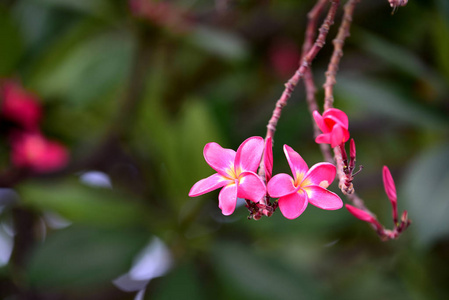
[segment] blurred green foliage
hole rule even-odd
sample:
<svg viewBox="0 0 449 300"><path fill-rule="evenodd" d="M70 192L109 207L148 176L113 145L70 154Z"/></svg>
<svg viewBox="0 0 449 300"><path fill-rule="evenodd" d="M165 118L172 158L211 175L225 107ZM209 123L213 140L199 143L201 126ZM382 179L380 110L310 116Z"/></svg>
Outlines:
<svg viewBox="0 0 449 300"><path fill-rule="evenodd" d="M175 265L167 275L149 281L144 299L444 299L448 297L449 261L449 150L447 144L449 129L449 7L447 0L414 0L393 15L387 1L361 1L356 10L352 35L347 41L336 85L335 106L349 113L351 135L357 142L358 162L366 168L355 178L355 188L382 223L391 226L390 207L381 182L381 167L388 164L398 185L398 209L409 211L413 224L397 241L382 243L368 225L355 219L346 210L324 211L311 207L296 221L285 220L279 213L256 222L246 220L247 213L242 206L231 217L224 217L218 208L217 191L191 200L187 195L192 184L214 172L203 159L202 148L211 140L233 150L248 136L265 134L265 126L288 78L279 73L272 54L281 47L281 40L292 41L300 49L306 23L306 15L315 1L224 1L230 6L224 11L218 10L214 1L167 0L171 9L183 12L188 24L179 29L133 15L126 1L88 0L11 0L0 3L0 77L20 80L24 86L39 96L44 108L43 132L66 144L72 154L69 169L54 174L20 178L11 188L18 192L14 199L2 193L0 221L4 232L10 232L14 242L12 258L0 268L0 298L5 299L133 299L136 292L121 292L111 281L129 270L136 255L153 236L161 238L170 250ZM274 149L274 173L289 172L281 145L288 144L300 153L310 165L323 160L313 139L311 118L307 110L303 86L298 86L279 121ZM337 33L338 19L328 38L328 43L312 65L318 88L324 81L324 72L332 50L330 39ZM80 174L92 170L101 171L111 177L112 189L88 186L79 181ZM72 223L66 229L50 227L47 213L56 213ZM2 136L0 158L2 170L10 169L7 136ZM298 62L290 62L292 75Z"/></svg>

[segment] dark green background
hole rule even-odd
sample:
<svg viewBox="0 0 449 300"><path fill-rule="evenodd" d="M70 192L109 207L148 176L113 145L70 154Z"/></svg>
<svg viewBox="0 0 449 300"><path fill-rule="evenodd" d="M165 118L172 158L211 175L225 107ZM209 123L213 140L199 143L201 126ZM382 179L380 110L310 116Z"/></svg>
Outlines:
<svg viewBox="0 0 449 300"><path fill-rule="evenodd" d="M442 299L449 297L449 140L449 3L445 0L412 0L392 16L387 0L363 0L355 10L354 22L337 78L335 106L346 111L350 120L350 131L357 144L357 161L365 167L355 180L355 188L381 222L391 228L391 209L382 185L381 171L384 164L390 167L398 189L398 204L400 211L407 209L413 224L397 241L381 242L368 225L352 217L346 210L326 211L310 206L300 218L290 222L279 213L256 222L247 220L247 211L240 207L231 217L224 217L218 208L217 191L192 199L186 195L196 181L213 173L202 157L202 149L207 142L215 141L227 148L236 149L243 140L254 135L264 136L266 124L288 78L277 74L270 61L270 53L286 40L300 49L306 25L306 15L314 1L231 1L228 12L218 14L213 1L195 0L169 1L174 7L187 11L193 25L185 33L132 16L125 1L87 0L23 0L0 2L0 78L18 78L27 89L39 95L45 112L41 129L45 134L64 143L70 149L71 162L68 168L56 174L17 178L11 184L20 198L3 208L0 218L2 224L16 223L17 241L10 263L0 268L0 298L5 299L132 299L136 293L121 293L110 281L130 269L133 258L153 235L162 239L172 252L176 264L166 276L152 280L147 288L145 299ZM274 173L290 172L282 151L283 143L292 146L311 165L323 160L313 139L311 118L307 110L303 86L299 85L280 119L274 145ZM324 83L324 72L332 50L331 44L341 17L341 9L326 46L313 63L314 76L319 87ZM101 170L111 177L113 190L88 187L79 182L79 173L88 170ZM43 214L54 211L74 223L65 229L43 231ZM10 168L8 142L2 137L0 156L2 170ZM321 104L323 95L321 89L317 95Z"/></svg>

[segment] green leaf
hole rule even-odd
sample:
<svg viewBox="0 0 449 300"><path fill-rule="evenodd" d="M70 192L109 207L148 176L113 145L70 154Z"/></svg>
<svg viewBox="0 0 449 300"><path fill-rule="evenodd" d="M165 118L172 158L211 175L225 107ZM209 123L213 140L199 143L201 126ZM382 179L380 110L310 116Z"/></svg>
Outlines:
<svg viewBox="0 0 449 300"><path fill-rule="evenodd" d="M70 290L87 289L94 286L109 284L115 278L128 270L134 257L149 239L149 234L141 231L135 231L120 229L103 229L73 225L65 229L57 231L49 235L45 242L37 246L31 255L26 270L26 277L29 284L33 287L44 290Z"/></svg>
<svg viewBox="0 0 449 300"><path fill-rule="evenodd" d="M5 76L9 75L13 71L17 64L23 53L23 43L21 35L18 27L12 20L7 12L0 6L0 76Z"/></svg>
<svg viewBox="0 0 449 300"><path fill-rule="evenodd" d="M244 40L237 36L229 32L222 31L217 29L213 29L208 27L197 27L190 37L193 44L203 49L213 55L217 55L223 58L231 60L237 60L244 59L248 53L247 46Z"/></svg>
<svg viewBox="0 0 449 300"><path fill-rule="evenodd" d="M438 147L424 151L410 166L406 173L402 188L403 196L398 195L398 203L401 207L401 202L404 202L403 207L409 211L409 215L413 222L410 228L415 231L418 237L418 241L421 246L429 247L440 239L449 237L449 224L448 220L449 212L449 203L448 199L449 191L449 145L445 144Z"/></svg>
<svg viewBox="0 0 449 300"><path fill-rule="evenodd" d="M306 273L289 267L283 264L274 256L268 257L264 257L257 254L250 248L234 243L220 243L214 249L214 262L216 262L217 270L225 275L230 282L226 286L231 289L230 293L235 293L241 296L246 295L240 298L261 299L319 299L323 292L313 283L313 279L309 277Z"/></svg>
<svg viewBox="0 0 449 300"><path fill-rule="evenodd" d="M79 106L83 106L90 105L112 90L116 90L118 86L124 82L129 70L134 46L134 42L131 36L119 33L101 33L91 37L89 36L74 45L67 52L65 47L56 46L54 52L50 57L52 61L42 64L35 77L35 86L39 91L43 97L53 97L66 99L73 104Z"/></svg>
<svg viewBox="0 0 449 300"><path fill-rule="evenodd" d="M65 181L53 182L41 182L27 183L20 185L18 191L22 198L24 205L42 210L50 210L58 213L65 218L71 221L100 226L109 227L114 227L133 226L137 224L141 224L145 217L143 209L137 203L132 201L129 196L121 194L110 189L88 187L76 182Z"/></svg>
<svg viewBox="0 0 449 300"><path fill-rule="evenodd" d="M40 0L34 1L39 4L46 5L52 7L56 7L63 8L83 13L88 14L99 16L108 16L112 11L111 5L109 1L103 0Z"/></svg>
<svg viewBox="0 0 449 300"><path fill-rule="evenodd" d="M448 121L445 115L435 113L423 109L423 107L411 101L400 91L393 85L359 75L360 76L345 76L343 75L338 78L338 83L335 87L338 96L347 99L365 110L371 114L385 115L393 119L400 120L418 126L434 130L436 129L440 130L448 126Z"/></svg>
<svg viewBox="0 0 449 300"><path fill-rule="evenodd" d="M204 287L201 282L196 273L195 266L190 263L180 266L161 279L160 278L161 283L157 287L155 292L151 299L162 300L181 299L206 299L202 291ZM146 299L150 299L149 297Z"/></svg>
<svg viewBox="0 0 449 300"><path fill-rule="evenodd" d="M433 20L432 25L432 29L431 31L433 39L433 44L435 49L435 53L434 55L436 60L436 64L446 76L446 80L449 81L449 42L447 37L449 36L449 21L443 16L439 15Z"/></svg>

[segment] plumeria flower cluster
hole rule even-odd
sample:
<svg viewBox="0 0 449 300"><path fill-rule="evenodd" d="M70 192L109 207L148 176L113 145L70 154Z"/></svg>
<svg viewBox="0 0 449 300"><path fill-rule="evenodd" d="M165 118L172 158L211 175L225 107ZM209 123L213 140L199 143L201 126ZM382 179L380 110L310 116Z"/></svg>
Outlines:
<svg viewBox="0 0 449 300"><path fill-rule="evenodd" d="M230 149L225 149L215 143L208 143L204 149L204 156L206 161L217 173L199 181L191 188L189 196L194 197L221 188L219 195L219 207L224 215L229 215L234 212L238 197L246 200L252 217L257 220L261 214L270 216L278 206L282 214L289 219L295 219L303 213L309 203L323 209L334 210L341 208L343 203L339 196L327 189L334 179L336 174L336 167L329 163L318 163L309 169L302 157L289 146L284 145L284 152L291 169L293 176L281 173L272 177L273 155L272 157L271 137L264 144L264 139L260 137L250 137L242 143L236 152ZM262 177L256 173L262 159L263 165ZM279 199L271 205L269 197Z"/></svg>
<svg viewBox="0 0 449 300"><path fill-rule="evenodd" d="M14 166L18 168L31 170L39 173L43 173L55 171L65 166L68 161L68 153L66 148L58 142L48 139L41 133L39 124L42 117L42 110L37 97L27 91L17 82L13 80L6 80L0 86L0 116L3 124L7 129L11 145L11 160Z"/></svg>

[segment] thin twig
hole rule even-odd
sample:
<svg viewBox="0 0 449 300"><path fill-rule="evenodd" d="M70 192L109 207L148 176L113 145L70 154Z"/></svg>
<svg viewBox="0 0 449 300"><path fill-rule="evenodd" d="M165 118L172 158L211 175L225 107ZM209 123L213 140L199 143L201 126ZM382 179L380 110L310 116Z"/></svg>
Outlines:
<svg viewBox="0 0 449 300"><path fill-rule="evenodd" d="M298 82L303 77L305 73L308 69L312 61L324 45L326 37L330 28L334 21L335 16L340 0L331 0L331 6L325 19L322 25L319 30L319 34L315 42L311 48L303 58L301 63L298 69L295 73L285 85L285 88L280 98L277 102L271 118L270 119L267 126L267 131L266 138L270 137L274 137L275 130L283 108L286 104Z"/></svg>
<svg viewBox="0 0 449 300"><path fill-rule="evenodd" d="M356 4L361 0L349 0L344 7L344 13L342 22L339 28L338 33L336 37L333 41L334 48L333 53L326 73L326 81L324 85L325 97L324 110L326 110L333 107L333 88L336 83L335 77L338 71L340 61L343 54L343 48L346 38L350 36L350 27L352 22L352 18Z"/></svg>
<svg viewBox="0 0 449 300"><path fill-rule="evenodd" d="M316 4L308 14L308 22L301 57L305 57L310 50L313 44L315 37L318 20L324 9L327 0L318 0ZM318 106L316 98L316 86L314 82L312 70L310 66L304 75L304 82L306 93L306 98L308 105L309 110L312 116L313 111L318 110ZM320 144L320 148L322 153L324 157L327 162L334 163L334 162L329 145L325 144ZM316 123L312 121L314 130L314 139L321 133Z"/></svg>

